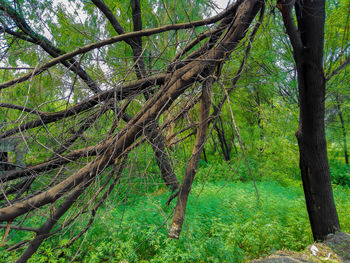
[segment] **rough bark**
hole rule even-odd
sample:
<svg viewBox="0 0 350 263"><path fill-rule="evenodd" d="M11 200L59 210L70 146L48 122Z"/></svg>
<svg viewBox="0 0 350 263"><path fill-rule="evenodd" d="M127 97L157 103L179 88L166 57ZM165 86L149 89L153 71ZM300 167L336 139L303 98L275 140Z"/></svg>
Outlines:
<svg viewBox="0 0 350 263"><path fill-rule="evenodd" d="M325 79L322 65L324 36L325 4L324 0L306 0L299 1L295 4L298 23L297 29L291 13L294 1L280 1L279 3L287 33L291 41L294 51L294 56L297 68L300 110L299 128L296 134L299 146L300 158L300 168L307 208L313 234L315 240L324 240L328 234L333 233L340 229L336 208L334 202L327 154L324 123L325 107L324 103L325 97Z"/></svg>

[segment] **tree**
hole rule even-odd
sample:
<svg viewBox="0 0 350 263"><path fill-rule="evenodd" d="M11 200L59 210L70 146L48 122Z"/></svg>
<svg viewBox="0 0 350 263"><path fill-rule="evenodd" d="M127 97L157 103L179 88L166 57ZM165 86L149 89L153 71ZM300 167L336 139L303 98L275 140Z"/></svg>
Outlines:
<svg viewBox="0 0 350 263"><path fill-rule="evenodd" d="M77 218L88 217L88 224L80 230L72 228L72 238L68 245L79 239L91 226L100 207L118 184L135 185L137 192L141 176L133 178L135 154L139 151L140 159L152 162L152 157L138 149L149 146L154 155L161 181L170 188L168 205L176 198L172 223L169 230L169 237L178 238L182 230L188 197L195 177L210 125L216 129L226 159L230 159L230 148L222 121L224 105L240 79L244 76L245 97L254 97L246 105L252 113L244 116L248 123L258 127L258 139L264 142L266 134L261 108L264 100L275 108L267 88L252 84L264 76L282 68L279 57L267 62L255 59L247 66L252 43L264 16L265 2L257 0L239 0L220 13L211 17L207 7L211 1L180 1L135 0L118 2L97 0L68 2L79 12L71 12L64 6L51 1L0 1L3 62L7 69L0 77L0 116L9 120L0 127L0 140L19 135L31 152L27 157L28 167L19 167L1 176L0 221L6 222L4 242L11 228L35 232L34 239L21 241L9 250L28 245L17 262L25 262L32 256L44 240L77 223ZM297 134L300 151L300 165L309 215L315 239L319 240L339 229L339 225L332 195L324 132L324 100L325 84L322 66L324 9L323 1L280 2L279 6L293 47L298 74L300 113L300 128ZM181 135L180 141L187 141L186 165L184 175L177 178L166 143ZM294 100L294 89L287 87L278 87L283 97L280 101ZM47 215L37 228L24 226L31 218L39 215ZM233 110L229 107L234 128L243 154L244 146L233 118ZM300 33L296 29L291 12L295 3ZM230 78L222 80L222 74L229 65ZM185 118L191 115L200 115L191 122ZM146 163L143 174L152 175ZM284 44L283 48L290 48L281 37L278 43ZM45 10L40 16L35 12L38 8ZM267 52L259 49L256 57ZM286 86L293 80L282 81ZM169 137L165 136L167 129L171 131ZM156 10L160 16L151 15ZM230 57L235 52L237 60ZM259 146L259 152L265 149Z"/></svg>
<svg viewBox="0 0 350 263"><path fill-rule="evenodd" d="M328 234L333 233L340 229L338 217L333 197L327 153L324 122L325 110L325 79L323 69L324 22L325 20L325 2L321 0L316 1L279 1L279 7L283 17L284 24L294 50L294 57L298 74L299 102L300 106L299 127L296 134L298 140L300 155L300 166L306 202L313 235L315 240L324 240ZM295 4L296 15L298 23L298 28L296 27L292 13Z"/></svg>
<svg viewBox="0 0 350 263"><path fill-rule="evenodd" d="M68 94L68 100L63 103L58 101L46 106L39 107L49 96L41 98L39 105L30 101L29 105L18 105L4 101L0 107L28 113L24 118L19 114L14 116L22 123L11 122L3 131L0 137L5 138L18 133L25 133L27 137L26 142L33 150L43 147L49 150L37 159L42 161L26 168L14 170L1 177L3 183L2 206L0 210L0 221L8 222L6 232L28 214L47 209L51 211L45 222L38 228L32 230L37 234L17 262L26 262L45 239L71 224L88 209L91 217L89 224L72 239L72 243L85 233L93 221L97 210L120 179L129 153L144 141L151 142L160 170L171 177L163 176L164 182L174 190L178 187L168 162L164 170L162 166L167 160L161 131L196 105L198 101L202 100L201 113L196 140L184 179L178 191L170 197L169 202L177 196L174 222L169 235L176 238L180 233L185 212L187 199L198 165L199 159L205 140L209 120L215 120L226 98L223 98L209 117L210 89L215 79L216 71L245 36L256 14L263 9L263 3L259 1L238 1L221 13L209 18L142 30L140 1L131 1L131 13L134 31L127 34L114 15L112 10L102 1L92 1L94 5L104 16L119 35L106 38L100 25L95 27L94 37L101 36L103 40L82 45L80 38L66 38L67 43L73 42L74 48L58 39L51 39L36 32L42 28L40 22L31 26L26 21L26 13L33 15L33 4L50 9L54 8L50 2L41 4L34 2L13 5L4 0L0 4L2 18L3 44L11 46L11 40L19 48L9 50L11 55L18 51L22 45L34 49L33 56L36 60L23 58L19 61L13 60L11 56L6 57L8 63L17 69L21 60L27 62L32 71L22 74L11 73L4 77L4 81L0 86L4 98L9 98L11 93L10 88L17 84L17 89L32 92L25 82L31 80L34 91L40 88L42 81L38 75L44 78L46 85L57 85L63 94ZM105 79L104 72L111 65L99 66L100 54L104 54L108 57L115 52L112 44L122 42L127 43L117 50L131 47L132 61L125 59L126 70L133 66L137 80L133 80L128 75L105 81L103 89L94 78ZM178 52L169 65L160 62L156 74L150 74L159 61L151 56L148 61L153 65L146 68L146 58L143 40L148 38L147 46L158 40L157 35L163 32L167 33L168 37L176 39L174 51ZM175 103L179 103L184 100L183 94L190 88L197 93L202 92L179 106L179 113L172 119L163 121L158 128L161 115ZM92 188L100 180L102 185L90 194L90 200L83 203L77 214L68 210L77 203L85 192ZM67 24L73 24L77 30L85 30L81 23L74 23L76 18L71 16L69 20L58 6L57 13L60 20ZM52 68L60 63L72 72L61 79L53 80L48 72L62 75L61 68ZM179 40L179 30L186 30L195 35L192 41ZM98 130L99 124L106 118L112 119L106 128ZM49 60L40 50L38 45L54 59ZM44 60L41 66L32 69L32 64ZM197 30L201 26L216 24L205 30ZM259 24L252 30L250 41L252 41ZM53 91L50 98L57 101L57 93ZM95 12L96 8L91 11L91 4L86 4L88 12ZM245 57L235 81L238 79L246 58ZM67 76L73 80L67 89ZM54 30L61 31L56 25L51 25ZM88 88L79 90L78 84ZM116 65L124 63L118 58ZM63 50L63 46L69 47L70 51ZM150 49L149 55L158 52ZM250 42L246 51L246 56L250 49ZM51 230L59 222L58 229ZM67 218L63 221L61 217L66 214ZM120 123L121 119L125 121L125 126ZM174 30L175 36L170 36ZM93 134L93 139L87 136ZM188 18L193 19L190 13ZM89 209L91 203L95 204Z"/></svg>

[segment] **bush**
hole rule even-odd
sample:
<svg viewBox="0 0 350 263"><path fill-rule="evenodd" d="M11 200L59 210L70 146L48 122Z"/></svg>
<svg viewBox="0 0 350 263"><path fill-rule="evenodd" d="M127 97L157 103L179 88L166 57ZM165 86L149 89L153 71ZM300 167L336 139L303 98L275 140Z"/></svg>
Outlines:
<svg viewBox="0 0 350 263"><path fill-rule="evenodd" d="M336 161L331 161L330 164L330 170L332 179L332 183L339 185L350 187L350 166Z"/></svg>

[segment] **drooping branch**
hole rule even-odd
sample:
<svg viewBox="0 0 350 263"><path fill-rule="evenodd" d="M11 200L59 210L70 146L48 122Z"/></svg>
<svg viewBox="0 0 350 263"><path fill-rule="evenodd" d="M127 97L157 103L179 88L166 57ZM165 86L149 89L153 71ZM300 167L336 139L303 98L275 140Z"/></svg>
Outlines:
<svg viewBox="0 0 350 263"><path fill-rule="evenodd" d="M61 143L60 144L60 148L55 150L53 159L55 156L59 156L69 148L78 138L82 137L83 133L88 129L90 128L92 124L96 122L99 118L111 108L114 109L115 113L118 115L124 115L125 113L118 108L117 109L111 105L113 103L109 102L107 102L99 111L91 115L91 116L84 120L83 124L80 126L78 130L74 132L74 135L65 141Z"/></svg>
<svg viewBox="0 0 350 263"><path fill-rule="evenodd" d="M7 27L1 27L0 25L0 31L3 32L7 33L15 37L16 38L18 38L28 42L34 43L33 39L27 36L25 33L21 32L14 31ZM35 69L33 68L27 68L30 69Z"/></svg>
<svg viewBox="0 0 350 263"><path fill-rule="evenodd" d="M77 160L86 156L93 156L97 155L105 150L105 146L103 144L99 144L94 146L84 148L72 151L65 155L60 155L59 151L55 151L55 157L45 162L28 167L24 169L8 171L8 172L0 177L2 182L6 182L17 179L25 177L34 177L38 176L42 172L49 172L59 167L68 163L73 162ZM191 100L191 102L186 106L173 118L171 118L161 125L160 129L162 130L168 127L172 123L176 121L187 113L199 100L201 96L197 96L195 99ZM21 183L17 186L14 186L9 194L13 193L17 189L21 188L23 183ZM155 136L158 133L154 133ZM1 194L0 197L1 200Z"/></svg>
<svg viewBox="0 0 350 263"><path fill-rule="evenodd" d="M231 85L227 90L227 91L224 96L217 105L213 105L214 110L211 116L214 119L219 115L224 104L227 99L227 97L234 89L235 88L238 81L242 75L244 69L246 65L247 60L250 53L253 41L259 28L262 23L264 17L265 11L265 5L263 5L261 9L259 19L257 23L255 25L249 37L248 44L245 50L243 59L242 60L239 68L235 74L235 75L231 83ZM220 72L217 73L220 74Z"/></svg>
<svg viewBox="0 0 350 263"><path fill-rule="evenodd" d="M350 57L349 57L343 62L335 69L327 76L326 77L326 81L328 81L334 76L337 74L347 66L350 62Z"/></svg>
<svg viewBox="0 0 350 263"><path fill-rule="evenodd" d="M29 108L21 105L17 105L8 103L0 103L0 108L4 108L13 109L25 112L29 112L27 113L38 115L40 117L45 115L46 113L39 111L36 109Z"/></svg>
<svg viewBox="0 0 350 263"><path fill-rule="evenodd" d="M10 227L11 229L20 230L34 232L36 232L34 233L38 232L38 229L37 228L22 226L16 225L12 225L12 223ZM0 224L0 228L6 228L7 226L8 225Z"/></svg>
<svg viewBox="0 0 350 263"><path fill-rule="evenodd" d="M157 123L154 123L152 127L144 131L149 135L153 134L149 138L153 151L163 179L167 186L171 187L172 191L174 191L178 188L179 184L175 174L171 166L170 161L167 155L165 146L165 142L164 138L159 129ZM135 72L138 79L145 78L147 74L143 56L142 45L142 40L141 36L140 36L129 39L125 40L125 41L131 48L133 52L133 56ZM111 11L105 3L101 0L93 0L93 2L105 15L116 31L116 32L120 34L124 34L124 30ZM134 31L138 31L142 30L141 8L139 0L131 0L132 14L134 29ZM149 99L151 92L146 89L144 93L145 100ZM152 131L158 131L155 133Z"/></svg>
<svg viewBox="0 0 350 263"><path fill-rule="evenodd" d="M126 163L127 158L127 154L126 153L123 159L120 163L119 167L114 179L107 189L103 195L98 201L94 207L90 210L91 215L90 219L84 229L79 232L66 246L68 247L71 245L83 235L91 226L94 221L97 211L101 206L103 203L111 193L114 188L116 184L119 180L121 176ZM109 177L103 187L100 188L100 190L105 189L105 188L110 180L109 181ZM88 207L90 202L88 204L84 206L81 210L81 212L85 211ZM94 197L96 198L100 191L97 192ZM114 172L114 170L113 169L111 174L112 176Z"/></svg>
<svg viewBox="0 0 350 263"><path fill-rule="evenodd" d="M38 229L36 237L31 241L27 249L23 253L20 258L15 263L25 263L37 250L40 245L43 241L48 236L51 229L66 212L75 202L84 191L92 182L94 180L87 179L84 184L79 187L68 196L59 206L55 211L53 215L49 217L45 223Z"/></svg>
<svg viewBox="0 0 350 263"><path fill-rule="evenodd" d="M168 67L167 72L171 72L184 66L190 62L198 58L212 48L218 40L223 32L226 30L231 21L232 21L233 17L237 10L237 6L234 5L229 8L232 8L232 12L223 19L218 26L208 32L204 33L200 35L195 39L186 45L186 47L177 54ZM185 58L181 60L179 59L183 56L202 40L206 38L207 36L211 38L201 47L191 53Z"/></svg>
<svg viewBox="0 0 350 263"><path fill-rule="evenodd" d="M49 172L58 167L74 161L81 158L88 156L93 156L97 155L105 150L106 145L102 144L97 145L88 147L72 151L65 155L61 155L50 160L24 169L18 170L13 170L6 173L0 176L0 178L3 183L9 181L17 179L28 176L34 177L38 176L40 172Z"/></svg>
<svg viewBox="0 0 350 263"><path fill-rule="evenodd" d="M32 197L19 202L13 204L7 207L0 209L0 222L8 221L19 216L49 203L53 203L54 202L70 190L80 185L83 181L87 182L91 182L100 172L104 170L105 166L100 167L99 165L96 165L96 161L105 160L110 158L105 155L97 157L94 162L90 163L80 170L69 177L48 190ZM81 186L77 191L82 188Z"/></svg>

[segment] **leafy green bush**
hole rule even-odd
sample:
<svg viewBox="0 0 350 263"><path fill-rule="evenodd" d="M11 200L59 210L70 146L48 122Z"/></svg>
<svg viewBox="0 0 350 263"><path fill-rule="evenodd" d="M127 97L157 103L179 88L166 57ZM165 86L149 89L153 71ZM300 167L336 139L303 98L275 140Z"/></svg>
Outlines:
<svg viewBox="0 0 350 263"><path fill-rule="evenodd" d="M247 181L251 181L251 176L248 170L248 168L243 158L240 159L236 156L234 159L233 157L229 163L219 158L215 161L211 161L209 164L200 159L199 169L196 175L196 181L205 182L217 182L221 180L240 181L244 182ZM248 159L250 168L256 180L259 180L260 178L258 175L258 164L256 160L250 158Z"/></svg>
<svg viewBox="0 0 350 263"><path fill-rule="evenodd" d="M332 179L332 183L339 185L350 187L350 166L336 161L331 161L330 164L330 170Z"/></svg>

